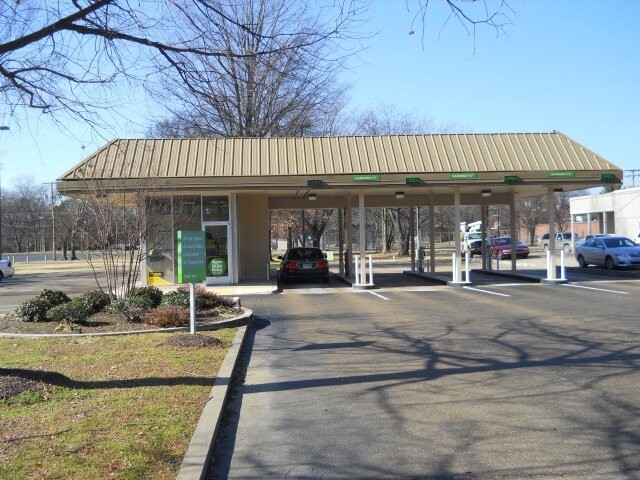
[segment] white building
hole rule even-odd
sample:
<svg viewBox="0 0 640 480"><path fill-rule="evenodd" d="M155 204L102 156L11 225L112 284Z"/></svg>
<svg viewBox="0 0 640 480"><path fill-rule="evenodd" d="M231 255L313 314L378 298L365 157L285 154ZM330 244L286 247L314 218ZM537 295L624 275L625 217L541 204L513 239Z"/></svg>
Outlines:
<svg viewBox="0 0 640 480"><path fill-rule="evenodd" d="M586 233L604 233L620 235L634 239L640 231L640 188L629 188L607 193L570 198L570 209L572 224L579 216L583 216L582 221L586 221L591 229L594 224L593 220L597 219L600 226L598 231L590 231Z"/></svg>

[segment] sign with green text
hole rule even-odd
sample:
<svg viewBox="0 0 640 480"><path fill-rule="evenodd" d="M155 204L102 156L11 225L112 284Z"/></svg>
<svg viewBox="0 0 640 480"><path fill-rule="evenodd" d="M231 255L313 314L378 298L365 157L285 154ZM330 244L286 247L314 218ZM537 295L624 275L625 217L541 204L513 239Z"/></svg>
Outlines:
<svg viewBox="0 0 640 480"><path fill-rule="evenodd" d="M361 175L353 175L352 177L352 181L355 182L379 182L380 180L380 175L372 174L363 174Z"/></svg>
<svg viewBox="0 0 640 480"><path fill-rule="evenodd" d="M453 173L450 173L449 176L450 179L463 180L468 180L477 179L478 175L477 173L473 172L457 172Z"/></svg>
<svg viewBox="0 0 640 480"><path fill-rule="evenodd" d="M417 177L407 177L405 180L407 185L416 184L421 184L422 182L421 178Z"/></svg>
<svg viewBox="0 0 640 480"><path fill-rule="evenodd" d="M177 244L178 260L177 264L178 278L178 283L186 283L201 282L205 280L206 268L205 241L205 231L177 231Z"/></svg>
<svg viewBox="0 0 640 480"><path fill-rule="evenodd" d="M546 173L548 177L574 177L575 175L575 171L550 171Z"/></svg>

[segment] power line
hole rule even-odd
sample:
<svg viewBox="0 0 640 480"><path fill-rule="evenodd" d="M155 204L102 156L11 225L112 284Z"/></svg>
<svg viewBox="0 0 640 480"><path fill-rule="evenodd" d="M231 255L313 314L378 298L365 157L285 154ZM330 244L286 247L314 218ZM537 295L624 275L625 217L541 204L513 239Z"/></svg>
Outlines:
<svg viewBox="0 0 640 480"><path fill-rule="evenodd" d="M635 180L637 176L639 179L640 177L640 170L636 169L631 169L633 170L624 170L623 172L624 178L631 178L631 182L632 182L631 188L635 188L636 184Z"/></svg>

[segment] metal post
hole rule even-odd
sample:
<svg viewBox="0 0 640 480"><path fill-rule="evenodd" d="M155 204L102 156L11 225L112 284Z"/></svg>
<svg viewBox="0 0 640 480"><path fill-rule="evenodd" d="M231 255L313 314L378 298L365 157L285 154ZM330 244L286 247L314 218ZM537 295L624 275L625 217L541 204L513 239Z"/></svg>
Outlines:
<svg viewBox="0 0 640 480"><path fill-rule="evenodd" d="M370 284L372 285L374 284L373 277L372 259L372 255L369 255L369 274Z"/></svg>
<svg viewBox="0 0 640 480"><path fill-rule="evenodd" d="M560 253L561 269L561 280L566 280L565 258L565 256L564 251L563 249Z"/></svg>
<svg viewBox="0 0 640 480"><path fill-rule="evenodd" d="M455 252L453 253L452 254L452 273L453 271L452 280L455 283L459 282L458 281L458 271L456 267L458 262L457 261L457 253Z"/></svg>
<svg viewBox="0 0 640 480"><path fill-rule="evenodd" d="M195 305L196 307L195 296L195 286L193 282L189 284L190 308L190 333L195 335L196 331L196 321L195 323L196 315L196 310Z"/></svg>
<svg viewBox="0 0 640 480"><path fill-rule="evenodd" d="M360 284L359 269L359 255L354 255L354 260L355 260L354 264L355 276L355 284Z"/></svg>
<svg viewBox="0 0 640 480"><path fill-rule="evenodd" d="M465 251L465 281L470 283L470 258L469 251Z"/></svg>

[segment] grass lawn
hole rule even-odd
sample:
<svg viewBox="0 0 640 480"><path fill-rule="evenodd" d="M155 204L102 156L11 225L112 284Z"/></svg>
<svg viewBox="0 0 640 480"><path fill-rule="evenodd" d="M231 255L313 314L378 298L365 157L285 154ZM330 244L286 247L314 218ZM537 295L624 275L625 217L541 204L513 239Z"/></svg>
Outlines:
<svg viewBox="0 0 640 480"><path fill-rule="evenodd" d="M225 329L198 334L219 338L222 345L193 348L168 346L165 342L172 336L183 334L149 334L113 337L26 339L0 339L0 379L33 377L32 372L20 373L10 369L37 370L40 381L37 386L16 396L0 399L0 479L164 479L175 478L203 407L236 329Z"/></svg>

